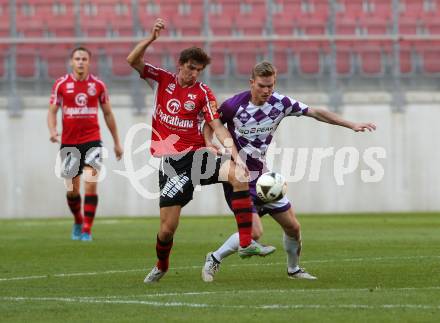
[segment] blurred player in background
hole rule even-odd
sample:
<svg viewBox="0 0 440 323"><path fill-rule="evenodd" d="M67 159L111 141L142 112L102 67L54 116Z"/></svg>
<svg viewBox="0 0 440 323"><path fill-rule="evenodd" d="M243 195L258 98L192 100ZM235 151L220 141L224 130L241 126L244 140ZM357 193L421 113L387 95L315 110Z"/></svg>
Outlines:
<svg viewBox="0 0 440 323"><path fill-rule="evenodd" d="M148 82L155 81L155 104L152 124L153 128L151 150L152 155L161 158L161 165L159 173L160 199L160 227L157 236L156 246L157 264L146 277L144 283L151 283L159 281L169 269L169 257L173 243L173 237L178 225L182 208L193 199L194 186L198 184L207 185L227 181L231 184L231 208L235 215L238 227L237 239L237 249L241 257L265 254L265 247L251 241L252 221L252 203L249 192L246 166L240 160L230 134L220 121L216 109L216 98L207 86L197 80L201 72L210 62L210 58L201 48L193 47L183 50L180 54L177 74L173 74L165 70L144 62L143 58L147 47L159 37L161 30L165 28L165 22L160 18L155 21L150 37L138 43L127 58L128 63ZM208 123L222 144L231 150L232 160L223 160L206 150L201 125L204 120ZM208 173L208 164L212 166L210 176L194 183L194 175L202 172L203 167Z"/></svg>
<svg viewBox="0 0 440 323"><path fill-rule="evenodd" d="M56 80L52 90L47 121L50 134L50 141L54 143L61 143L61 155L63 162L62 176L67 180L71 180L71 187L67 193L67 203L74 217L74 223L71 236L72 240L92 241L91 230L98 202L97 187L97 180L102 157L101 149L102 145L98 117L99 104L101 106L106 124L113 138L115 155L118 160L122 157L123 151L120 141L114 116L109 99L106 85L95 76L89 73L91 54L89 50L83 47L78 47L71 52L71 61L72 73L63 76ZM85 188L84 207L82 211L82 200L80 192L81 175L85 171ZM57 113L60 106L62 111L62 130L61 141L57 128Z"/></svg>
<svg viewBox="0 0 440 323"><path fill-rule="evenodd" d="M256 206L253 210L253 239L258 240L262 234L263 229L260 217L268 213L279 223L283 230L283 243L287 256L287 274L289 278L317 279L299 267L299 258L301 250L301 239L300 224L289 201L286 197L274 202L264 204L257 196L255 185L259 176L268 171L265 160L266 152L276 129L284 117L291 116L305 116L312 117L319 121L345 127L357 132L366 130L373 131L377 127L371 123L356 123L345 120L336 114L323 109L312 108L298 101L274 91L276 79L276 69L270 62L261 62L253 68L250 81L250 90L238 94L227 100L220 106L219 111L221 121L226 124L242 157L246 155L246 164L251 173L250 192ZM202 279L206 282L212 282L222 260L236 251L238 246L237 233L229 237L221 247L215 251L207 254L205 264L202 270ZM212 129L205 125L204 132L207 146L218 149L212 142ZM224 191L228 202L231 190L228 184L224 184Z"/></svg>

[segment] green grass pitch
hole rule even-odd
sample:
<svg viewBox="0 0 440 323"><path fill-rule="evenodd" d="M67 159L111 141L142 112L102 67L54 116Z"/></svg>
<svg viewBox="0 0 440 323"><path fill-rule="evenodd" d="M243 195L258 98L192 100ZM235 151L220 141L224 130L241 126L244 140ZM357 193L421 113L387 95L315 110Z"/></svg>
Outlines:
<svg viewBox="0 0 440 323"><path fill-rule="evenodd" d="M302 227L303 243L302 266L318 277L317 281L289 280L287 276L280 227L268 216L263 218L265 231L262 242L275 245L277 249L276 253L266 258L254 258L242 260L235 254L224 261L213 283L203 283L200 273L206 253L215 249L235 230L234 217L198 217L182 216L171 256L171 268L165 277L156 285L145 285L142 281L155 262L155 241L159 218L97 218L94 229L94 242L70 241L71 219L0 220L0 322L239 322L440 322L440 213L410 213L404 214L363 214L299 216Z"/></svg>

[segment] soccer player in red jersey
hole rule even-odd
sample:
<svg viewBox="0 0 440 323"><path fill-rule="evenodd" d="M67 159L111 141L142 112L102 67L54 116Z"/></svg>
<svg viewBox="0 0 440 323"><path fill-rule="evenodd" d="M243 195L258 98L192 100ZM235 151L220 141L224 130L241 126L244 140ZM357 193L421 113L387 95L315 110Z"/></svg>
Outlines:
<svg viewBox="0 0 440 323"><path fill-rule="evenodd" d="M71 61L72 73L63 76L56 80L52 90L47 120L50 136L50 141L54 143L61 142L61 155L63 162L62 176L66 179L71 179L71 186L67 193L67 203L74 217L74 224L72 230L72 240L92 241L91 231L98 201L96 177L97 179L101 162L101 149L102 145L98 120L99 105L101 106L107 126L111 133L114 143L114 151L118 160L122 157L123 151L120 141L114 116L109 99L106 85L95 76L89 73L89 67L92 53L84 47L78 47L71 52ZM84 214L81 207L80 180L83 169L85 173L85 183ZM62 110L62 134L60 138L57 128L57 113L60 106Z"/></svg>
<svg viewBox="0 0 440 323"><path fill-rule="evenodd" d="M127 58L128 63L148 82L154 81L155 93L155 107L152 124L153 128L151 151L154 156L162 158L159 174L160 198L160 225L156 244L157 264L145 278L144 283L151 283L159 281L169 269L169 257L173 242L173 237L178 225L181 210L193 197L194 186L198 184L207 185L222 182L229 182L233 188L231 205L237 222L239 233L239 255L243 258L255 255L264 255L266 248L251 240L252 222L252 202L250 198L247 177L247 168L240 159L236 148L229 133L219 120L216 110L216 99L209 87L197 80L201 72L210 62L210 58L201 48L193 47L183 50L180 54L177 74L173 74L165 70L144 62L143 57L148 46L158 38L161 30L165 28L165 22L160 18L155 21L150 37L138 43ZM207 122L212 128L220 142L230 150L232 159L221 160L207 150L202 132L202 122Z"/></svg>

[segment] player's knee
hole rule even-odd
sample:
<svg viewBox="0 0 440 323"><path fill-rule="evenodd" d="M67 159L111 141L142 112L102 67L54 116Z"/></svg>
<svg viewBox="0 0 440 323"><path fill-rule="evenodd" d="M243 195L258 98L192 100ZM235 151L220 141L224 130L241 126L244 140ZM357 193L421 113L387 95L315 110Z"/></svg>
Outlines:
<svg viewBox="0 0 440 323"><path fill-rule="evenodd" d="M249 189L248 183L243 177L242 179L238 178L235 176L231 176L229 179L229 183L231 184L234 189L234 191L238 191L247 190Z"/></svg>
<svg viewBox="0 0 440 323"><path fill-rule="evenodd" d="M286 226L283 227L284 231L288 236L298 238L300 237L300 230L301 232L300 224L297 222L286 225Z"/></svg>
<svg viewBox="0 0 440 323"><path fill-rule="evenodd" d="M161 228L161 229L158 235L160 240L163 241L169 241L173 239L174 233L176 231L169 228Z"/></svg>
<svg viewBox="0 0 440 323"><path fill-rule="evenodd" d="M76 198L81 194L78 191L74 190L70 191L69 190L66 194L67 198L72 199Z"/></svg>

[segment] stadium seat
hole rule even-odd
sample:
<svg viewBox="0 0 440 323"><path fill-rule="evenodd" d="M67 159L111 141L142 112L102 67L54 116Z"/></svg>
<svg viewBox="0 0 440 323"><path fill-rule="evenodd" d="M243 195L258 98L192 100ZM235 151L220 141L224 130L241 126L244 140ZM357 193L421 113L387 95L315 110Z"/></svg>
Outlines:
<svg viewBox="0 0 440 323"><path fill-rule="evenodd" d="M406 50L402 49L400 52L400 73L406 75L410 74L409 75L413 74L414 70L414 68L412 60L412 54L411 50Z"/></svg>
<svg viewBox="0 0 440 323"><path fill-rule="evenodd" d="M133 72L133 70L128 64L126 59L128 54L132 50L133 46L132 44L117 44L117 46L111 46L106 48L107 53L111 66L111 70L113 78L124 79L129 78Z"/></svg>
<svg viewBox="0 0 440 323"><path fill-rule="evenodd" d="M279 35L293 35L295 28L295 21L301 17L301 2L298 0L293 1L283 0L274 1L274 7L278 9L272 14L272 19L273 33Z"/></svg>
<svg viewBox="0 0 440 323"><path fill-rule="evenodd" d="M235 24L237 31L240 35L249 36L260 36L265 34L266 23L265 20L265 16L255 17L251 17L245 18L247 17L238 16L240 17L236 17Z"/></svg>
<svg viewBox="0 0 440 323"><path fill-rule="evenodd" d="M340 0L338 2L340 10L338 10L336 17L336 21L339 21L345 19L352 19L354 20L358 18L362 15L362 1L360 0Z"/></svg>
<svg viewBox="0 0 440 323"><path fill-rule="evenodd" d="M3 1L0 5L0 37L9 37L10 35L10 20L9 22L10 16L9 7L9 3L5 1Z"/></svg>
<svg viewBox="0 0 440 323"><path fill-rule="evenodd" d="M374 18L378 19L382 21L390 21L392 18L392 0L388 1L380 0L369 0L369 4L370 3L372 7L372 11L366 13L367 18Z"/></svg>
<svg viewBox="0 0 440 323"><path fill-rule="evenodd" d="M171 23L178 36L201 36L203 31L203 17L197 16L188 16L176 15L171 19Z"/></svg>
<svg viewBox="0 0 440 323"><path fill-rule="evenodd" d="M360 27L364 29L365 32L369 35L383 35L388 34L392 30L392 26L389 20L382 19L369 17L364 20L360 23Z"/></svg>
<svg viewBox="0 0 440 323"><path fill-rule="evenodd" d="M46 68L45 71L46 77L50 80L54 80L71 71L70 70L68 63L71 51L73 46L62 44L64 45L56 44L57 45L49 44L45 45L40 45L40 54L41 60L44 64Z"/></svg>
<svg viewBox="0 0 440 323"><path fill-rule="evenodd" d="M250 73L255 64L261 61L267 57L267 48L266 43L260 42L247 42L243 41L233 47L231 52L233 59L234 63L233 67L233 71L238 77L242 77L249 78Z"/></svg>
<svg viewBox="0 0 440 323"><path fill-rule="evenodd" d="M215 36L229 36L233 34L236 29L236 28L234 24L236 23L232 21L232 17L226 17L225 15L224 19L220 14L219 16L215 15L210 15L209 18L209 26L211 33Z"/></svg>
<svg viewBox="0 0 440 323"><path fill-rule="evenodd" d="M226 46L222 46L222 44L213 44L210 51L211 63L209 66L209 69L212 77L221 79L222 78L226 78L228 75L228 63L229 65L228 56L228 50Z"/></svg>
<svg viewBox="0 0 440 323"><path fill-rule="evenodd" d="M357 54L359 59L360 69L361 74L365 76L382 76L385 72L385 59L387 50L384 45L376 43L368 43L362 42L361 44L357 43L355 45L355 50Z"/></svg>
<svg viewBox="0 0 440 323"><path fill-rule="evenodd" d="M353 75L355 70L354 65L353 42L336 42L336 72L338 76L343 77L349 77Z"/></svg>
<svg viewBox="0 0 440 323"><path fill-rule="evenodd" d="M6 45L0 45L0 78L1 80L6 79L7 75L8 57L8 53L9 47Z"/></svg>
<svg viewBox="0 0 440 323"><path fill-rule="evenodd" d="M60 15L52 15L51 18L46 20L45 24L48 35L55 37L75 37L75 18L73 14L73 8L69 8L66 14Z"/></svg>
<svg viewBox="0 0 440 323"><path fill-rule="evenodd" d="M335 26L335 33L338 35L356 35L357 31L357 21L354 19L350 17L351 18L344 18L346 17L342 18L336 19Z"/></svg>
<svg viewBox="0 0 440 323"><path fill-rule="evenodd" d="M16 29L19 37L42 37L44 34L44 23L47 12L48 5L38 4L31 1L17 1L16 6Z"/></svg>
<svg viewBox="0 0 440 323"><path fill-rule="evenodd" d="M313 77L321 75L323 73L324 65L324 55L328 50L328 43L323 41L308 41L306 42L300 42L294 45L295 50L295 54L297 58L298 62L298 70L301 75L306 76L311 76Z"/></svg>
<svg viewBox="0 0 440 323"><path fill-rule="evenodd" d="M426 75L440 75L440 41L430 41L428 42L418 42L416 46L416 51L420 59L422 67L422 72Z"/></svg>
<svg viewBox="0 0 440 323"><path fill-rule="evenodd" d="M431 35L440 35L440 24L439 17L426 17L423 19L425 28L427 33ZM439 5L440 7L440 3L439 1Z"/></svg>
<svg viewBox="0 0 440 323"><path fill-rule="evenodd" d="M423 1L419 0L400 0L400 6L402 9L400 12L400 16L403 17L418 18L422 16L423 16Z"/></svg>
<svg viewBox="0 0 440 323"><path fill-rule="evenodd" d="M405 35L413 35L417 34L419 25L417 20L412 17L402 17L400 18L399 19L399 33Z"/></svg>
<svg viewBox="0 0 440 323"><path fill-rule="evenodd" d="M261 0L255 1L251 1L240 1L240 6L238 7L238 11L231 12L234 16L235 25L239 34L248 36L255 35L257 36L265 34L267 12L266 7L266 2Z"/></svg>
<svg viewBox="0 0 440 323"><path fill-rule="evenodd" d="M18 78L23 79L33 79L39 76L38 45L29 44L24 45L16 45L16 74Z"/></svg>
<svg viewBox="0 0 440 323"><path fill-rule="evenodd" d="M302 50L297 53L298 58L299 70L300 74L305 75L311 76L321 74L322 70L322 66L321 55L319 51L315 50Z"/></svg>
<svg viewBox="0 0 440 323"><path fill-rule="evenodd" d="M291 61L293 56L292 52L293 50L287 45L275 44L274 48L273 57L273 62L277 70L277 75L282 78L288 76L292 71L290 61Z"/></svg>

